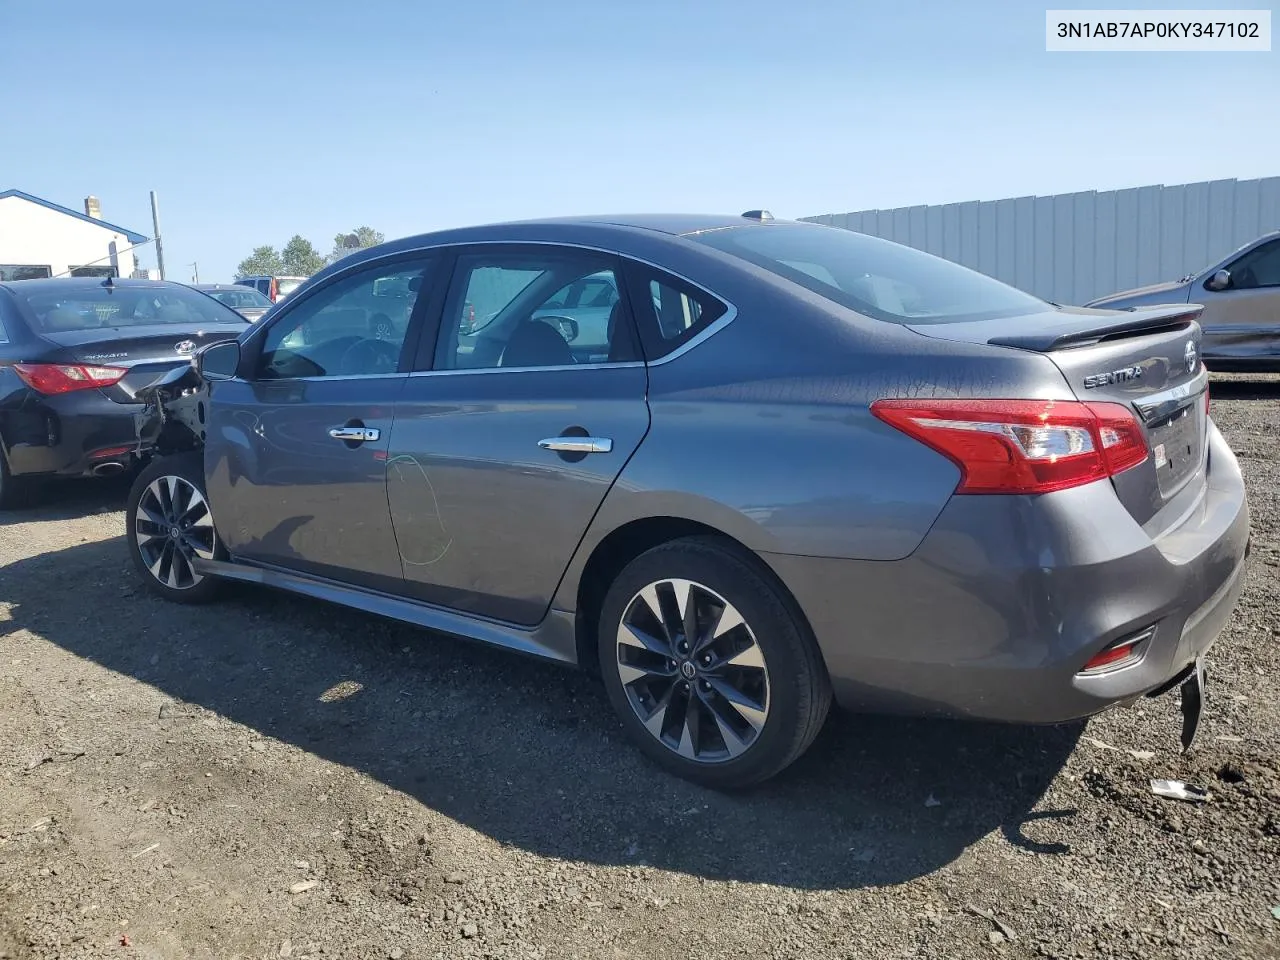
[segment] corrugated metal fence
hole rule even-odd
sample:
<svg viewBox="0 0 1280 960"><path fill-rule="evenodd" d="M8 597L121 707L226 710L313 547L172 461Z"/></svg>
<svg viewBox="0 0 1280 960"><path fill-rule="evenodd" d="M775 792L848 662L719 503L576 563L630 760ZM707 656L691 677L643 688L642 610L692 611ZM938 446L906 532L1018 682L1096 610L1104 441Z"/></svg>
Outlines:
<svg viewBox="0 0 1280 960"><path fill-rule="evenodd" d="M985 273L1050 301L1078 304L1120 290L1176 278L1198 271L1262 234L1280 228L1280 176L1250 180L1222 180L1170 186L1159 185L1104 192L1094 191L825 215L803 218L884 238L931 252Z"/></svg>

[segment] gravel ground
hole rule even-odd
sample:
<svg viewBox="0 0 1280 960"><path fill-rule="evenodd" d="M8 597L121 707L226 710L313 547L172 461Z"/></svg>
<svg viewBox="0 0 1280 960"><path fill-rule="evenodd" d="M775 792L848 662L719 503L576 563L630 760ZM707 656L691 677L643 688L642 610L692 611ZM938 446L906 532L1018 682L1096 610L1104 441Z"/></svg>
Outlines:
<svg viewBox="0 0 1280 960"><path fill-rule="evenodd" d="M1280 957L1280 531L1280 378L1215 378L1215 417L1242 461L1251 494L1256 542L1244 600L1211 657L1213 687L1203 738L1189 757L1179 754L1176 694L1079 724L1037 729L836 716L807 757L776 781L747 795L721 796L660 775L623 742L601 690L586 677L327 606L246 588L219 606L187 610L149 598L126 563L119 484L52 491L40 506L0 518L0 958L153 957L559 958L850 957ZM1149 777L1184 779L1211 792L1203 806L1151 796Z"/></svg>

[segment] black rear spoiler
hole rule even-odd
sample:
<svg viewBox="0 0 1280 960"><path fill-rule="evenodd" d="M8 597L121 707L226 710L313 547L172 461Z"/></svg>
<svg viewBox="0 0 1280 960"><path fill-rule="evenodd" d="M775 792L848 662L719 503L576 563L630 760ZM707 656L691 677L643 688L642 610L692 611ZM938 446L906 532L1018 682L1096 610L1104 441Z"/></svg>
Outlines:
<svg viewBox="0 0 1280 960"><path fill-rule="evenodd" d="M1086 346L1119 339L1186 328L1202 314L1203 306L1199 304L1174 304L1165 306L1134 307L1124 311L1099 311L1098 316L1080 316L1078 329L1023 333L993 337L987 341L990 345L1004 346L1039 352L1047 352L1065 348ZM1115 316L1123 313L1132 313L1131 317Z"/></svg>

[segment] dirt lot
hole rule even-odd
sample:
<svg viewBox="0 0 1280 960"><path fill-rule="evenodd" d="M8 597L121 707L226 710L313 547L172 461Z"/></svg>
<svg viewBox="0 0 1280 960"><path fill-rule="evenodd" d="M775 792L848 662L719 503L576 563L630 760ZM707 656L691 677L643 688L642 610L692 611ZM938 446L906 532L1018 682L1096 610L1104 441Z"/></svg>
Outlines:
<svg viewBox="0 0 1280 960"><path fill-rule="evenodd" d="M150 599L126 564L119 486L52 492L39 507L0 518L0 958L149 957L593 957L1280 957L1280 772L1280 378L1216 379L1215 417L1243 462L1252 500L1256 544L1243 604L1214 651L1210 715L1195 752L1179 755L1176 695L1070 727L1027 729L836 716L810 754L779 780L747 796L718 796L659 774L622 742L601 691L585 677L334 608L247 588L217 607L187 610ZM1212 792L1204 806L1152 797L1149 777L1183 778Z"/></svg>

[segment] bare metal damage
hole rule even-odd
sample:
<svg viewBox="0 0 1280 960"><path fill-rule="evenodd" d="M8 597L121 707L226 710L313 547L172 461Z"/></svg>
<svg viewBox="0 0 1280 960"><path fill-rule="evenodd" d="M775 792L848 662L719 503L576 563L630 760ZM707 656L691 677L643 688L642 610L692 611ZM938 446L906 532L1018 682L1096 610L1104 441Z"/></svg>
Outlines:
<svg viewBox="0 0 1280 960"><path fill-rule="evenodd" d="M208 395L208 386L193 367L183 367L167 372L150 386L138 391L137 396L144 400L143 410L134 415L138 454L151 453L165 455L199 449L205 442L205 425Z"/></svg>

